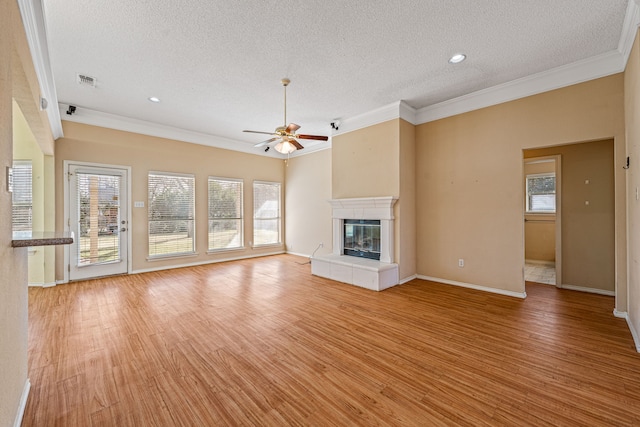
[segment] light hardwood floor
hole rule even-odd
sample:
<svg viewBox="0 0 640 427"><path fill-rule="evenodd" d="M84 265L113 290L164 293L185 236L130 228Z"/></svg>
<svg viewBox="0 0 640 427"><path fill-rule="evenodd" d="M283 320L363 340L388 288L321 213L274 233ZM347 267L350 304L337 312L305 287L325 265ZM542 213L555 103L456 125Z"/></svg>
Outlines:
<svg viewBox="0 0 640 427"><path fill-rule="evenodd" d="M640 425L640 359L625 321L614 317L612 297L561 290L551 286L530 284L524 300L418 280L378 293L312 276L304 258L284 255L271 257L82 282L29 290L29 375L32 385L22 426L94 426L365 425L397 426L454 425Z"/></svg>

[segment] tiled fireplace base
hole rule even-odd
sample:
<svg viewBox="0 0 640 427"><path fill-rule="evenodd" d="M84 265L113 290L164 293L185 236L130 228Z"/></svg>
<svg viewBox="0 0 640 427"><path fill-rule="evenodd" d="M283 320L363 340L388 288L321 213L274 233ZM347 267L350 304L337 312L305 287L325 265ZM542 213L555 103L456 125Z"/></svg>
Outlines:
<svg viewBox="0 0 640 427"><path fill-rule="evenodd" d="M398 284L399 280L398 265L391 263L386 263L370 259L331 254L312 258L311 262L312 274L318 276L358 286L375 291L381 291Z"/></svg>

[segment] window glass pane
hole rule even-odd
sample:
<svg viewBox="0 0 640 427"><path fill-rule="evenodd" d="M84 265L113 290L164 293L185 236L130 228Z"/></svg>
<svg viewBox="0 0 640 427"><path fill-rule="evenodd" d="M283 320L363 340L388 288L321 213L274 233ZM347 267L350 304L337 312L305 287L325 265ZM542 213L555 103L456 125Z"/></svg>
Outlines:
<svg viewBox="0 0 640 427"><path fill-rule="evenodd" d="M13 231L32 231L32 161L17 161L13 163L13 181L12 204L12 219Z"/></svg>
<svg viewBox="0 0 640 427"><path fill-rule="evenodd" d="M527 212L535 212L554 213L556 208L555 201L556 183L555 174L541 174L537 175L531 175L527 176Z"/></svg>
<svg viewBox="0 0 640 427"><path fill-rule="evenodd" d="M537 194L531 196L531 202L530 207L532 211L555 211L555 195L553 194L550 195L546 194Z"/></svg>
<svg viewBox="0 0 640 427"><path fill-rule="evenodd" d="M195 205L195 178L191 175L180 175L156 173L149 173L148 180L148 216L149 228L148 232L149 244L149 256L162 256L195 253L195 223L194 219Z"/></svg>
<svg viewBox="0 0 640 427"><path fill-rule="evenodd" d="M76 174L77 182L78 214L80 235L78 241L78 266L82 266L120 261L119 229L120 215L119 197L120 177L116 176L79 172Z"/></svg>
<svg viewBox="0 0 640 427"><path fill-rule="evenodd" d="M254 182L253 188L254 192L254 246L280 243L281 218L280 217L280 184L276 183Z"/></svg>
<svg viewBox="0 0 640 427"><path fill-rule="evenodd" d="M242 248L243 244L243 184L241 180L222 179L210 177L208 181L209 201L209 227L208 240L209 250Z"/></svg>

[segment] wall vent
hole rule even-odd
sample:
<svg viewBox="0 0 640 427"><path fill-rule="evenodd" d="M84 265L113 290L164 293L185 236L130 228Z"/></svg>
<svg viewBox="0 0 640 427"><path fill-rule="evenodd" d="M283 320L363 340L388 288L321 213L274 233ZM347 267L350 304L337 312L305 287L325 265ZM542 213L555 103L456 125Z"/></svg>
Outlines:
<svg viewBox="0 0 640 427"><path fill-rule="evenodd" d="M96 85L97 79L93 77L87 75L81 74L77 74L77 83L81 85L91 86L92 87L96 87Z"/></svg>

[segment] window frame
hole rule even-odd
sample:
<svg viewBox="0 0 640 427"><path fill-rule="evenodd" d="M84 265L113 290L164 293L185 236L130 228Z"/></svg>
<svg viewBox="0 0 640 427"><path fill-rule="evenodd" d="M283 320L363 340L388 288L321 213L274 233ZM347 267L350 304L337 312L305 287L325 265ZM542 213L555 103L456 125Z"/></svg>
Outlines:
<svg viewBox="0 0 640 427"><path fill-rule="evenodd" d="M282 183L271 181L263 181L255 180L252 185L253 197L253 204L252 208L253 212L253 236L252 247L256 248L282 245ZM274 217L256 217L256 184L261 185L272 185L278 187L278 215ZM277 220L277 232L278 237L277 242L273 242L258 244L256 244L256 220Z"/></svg>
<svg viewBox="0 0 640 427"><path fill-rule="evenodd" d="M525 185L526 203L525 210L526 214L543 214L552 215L556 214L557 210L557 180L555 172L546 172L542 173L535 173L526 175L525 180ZM549 194L553 194L554 198L554 206L553 210L532 210L530 204L531 204L530 199L533 194L530 194L529 188L530 186L530 179L541 178L545 178L548 177L552 177L554 180L554 193L534 193L540 195Z"/></svg>
<svg viewBox="0 0 640 427"><path fill-rule="evenodd" d="M229 251L241 250L245 249L244 240L245 235L244 230L244 180L240 178L230 178L214 176L209 176L207 180L207 202L208 218L207 241L207 253L213 253ZM240 185L239 203L240 209L240 217L220 217L216 218L212 217L211 208L211 182L222 182L239 183ZM239 221L240 227L240 242L239 246L220 248L213 248L211 240L211 222L217 220L235 220Z"/></svg>
<svg viewBox="0 0 640 427"><path fill-rule="evenodd" d="M197 232L196 231L196 178L194 174L180 173L157 171L148 171L147 176L147 241L148 245L147 256L147 260L153 260L184 257L197 256L196 247ZM191 207L190 205L191 218L183 219L178 218L165 221L192 221L191 231L192 233L192 245L191 250L187 251L158 254L151 254L151 235L150 230L152 221L151 218L151 207L152 209L150 186L152 175L168 178L186 178L192 180Z"/></svg>

